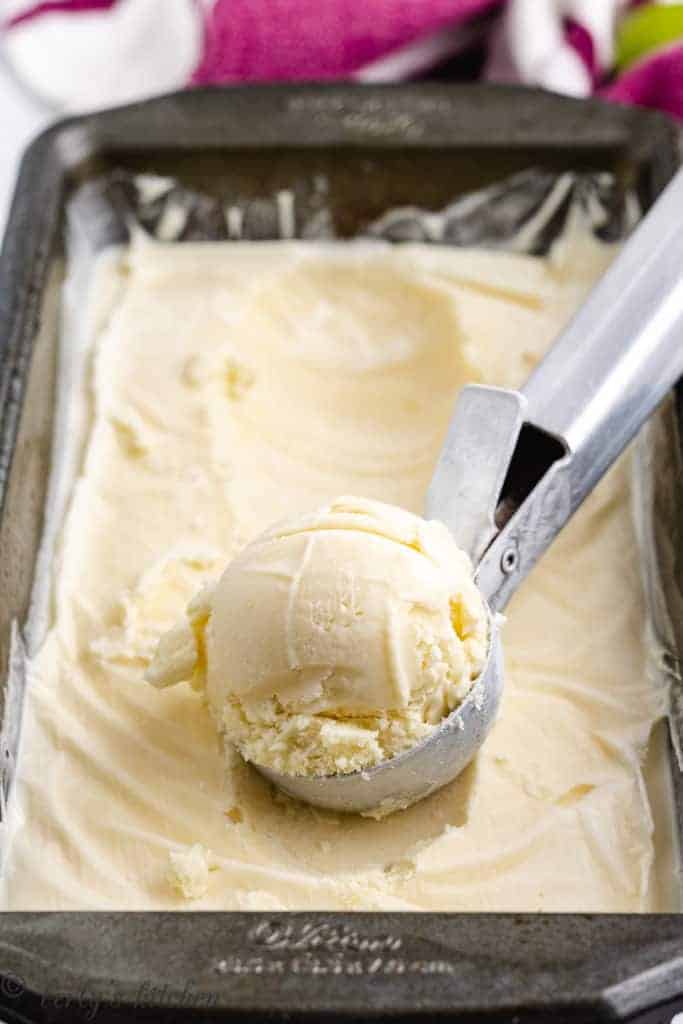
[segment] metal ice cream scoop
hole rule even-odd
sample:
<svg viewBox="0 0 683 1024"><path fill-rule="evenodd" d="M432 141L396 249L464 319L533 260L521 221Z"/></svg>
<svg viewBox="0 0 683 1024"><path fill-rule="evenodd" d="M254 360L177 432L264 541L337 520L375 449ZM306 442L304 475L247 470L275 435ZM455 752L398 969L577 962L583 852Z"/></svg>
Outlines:
<svg viewBox="0 0 683 1024"><path fill-rule="evenodd" d="M495 718L503 686L503 660L497 618L529 571L683 372L683 170L673 180L521 391L469 385L461 392L426 500L426 518L443 520L475 563L477 581L491 611L487 664L467 697L428 738L409 750L366 771L313 778L280 774L262 766L259 770L288 794L314 805L340 811L382 814L412 804L452 780L466 767L485 739Z"/></svg>

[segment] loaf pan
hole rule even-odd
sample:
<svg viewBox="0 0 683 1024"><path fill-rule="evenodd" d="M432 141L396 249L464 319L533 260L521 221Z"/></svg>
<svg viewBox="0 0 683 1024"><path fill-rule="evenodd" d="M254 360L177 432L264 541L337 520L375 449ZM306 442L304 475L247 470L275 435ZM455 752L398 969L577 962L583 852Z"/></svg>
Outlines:
<svg viewBox="0 0 683 1024"><path fill-rule="evenodd" d="M0 666L7 679L10 651L20 642L30 600L49 471L65 203L75 188L117 170L171 175L192 189L220 198L262 196L324 173L337 234L348 237L388 207L410 204L437 209L465 192L532 166L553 171L608 170L636 192L646 209L678 167L675 127L657 114L591 101L579 102L525 89L466 86L417 85L394 87L326 86L199 90L61 122L32 144L22 164L0 260ZM289 913L46 913L4 913L0 928L0 1021L258 1020L429 1021L611 1021L668 1022L683 1005L683 917L676 915ZM22 695L20 683L4 693L3 750L7 782L16 750Z"/></svg>

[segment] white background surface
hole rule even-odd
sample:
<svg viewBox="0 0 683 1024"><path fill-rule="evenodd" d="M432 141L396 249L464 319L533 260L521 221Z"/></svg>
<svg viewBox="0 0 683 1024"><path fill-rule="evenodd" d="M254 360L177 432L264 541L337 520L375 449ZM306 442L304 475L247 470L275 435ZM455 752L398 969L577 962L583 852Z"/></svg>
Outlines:
<svg viewBox="0 0 683 1024"><path fill-rule="evenodd" d="M31 140L51 119L51 113L46 107L28 95L12 76L0 54L0 236L4 231L7 213L13 190L21 154Z"/></svg>
<svg viewBox="0 0 683 1024"><path fill-rule="evenodd" d="M181 87L188 80L201 54L202 36L200 9L194 0L121 0L111 9L77 17L41 16L5 34L0 51L0 231L4 226L19 157L28 142L53 119L57 110L74 113L114 106ZM28 0L0 0L1 17L29 7ZM20 79L12 76L15 68Z"/></svg>

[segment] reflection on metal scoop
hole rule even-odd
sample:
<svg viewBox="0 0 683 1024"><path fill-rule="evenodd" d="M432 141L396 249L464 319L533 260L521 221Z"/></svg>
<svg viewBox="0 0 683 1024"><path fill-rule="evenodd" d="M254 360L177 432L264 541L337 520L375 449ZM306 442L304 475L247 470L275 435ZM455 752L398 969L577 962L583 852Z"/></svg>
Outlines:
<svg viewBox="0 0 683 1024"><path fill-rule="evenodd" d="M477 753L495 719L503 686L503 664L497 617L526 575L683 372L683 170L674 179L521 391L467 386L460 395L427 497L426 516L444 521L476 565L476 578L489 607L489 650L485 667L464 701L425 740L409 750L366 771L321 777L287 776L259 766L259 771L289 795L323 808L381 816L414 803L455 778Z"/></svg>

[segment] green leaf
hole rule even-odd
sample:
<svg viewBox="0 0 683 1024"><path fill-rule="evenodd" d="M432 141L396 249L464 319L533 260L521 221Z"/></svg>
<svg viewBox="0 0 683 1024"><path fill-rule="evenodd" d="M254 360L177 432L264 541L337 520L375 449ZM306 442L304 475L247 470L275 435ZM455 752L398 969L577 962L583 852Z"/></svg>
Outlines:
<svg viewBox="0 0 683 1024"><path fill-rule="evenodd" d="M653 3L635 10L623 20L617 32L616 49L616 59L617 67L622 70L647 54L674 41L683 36L683 3L667 4L657 4Z"/></svg>

